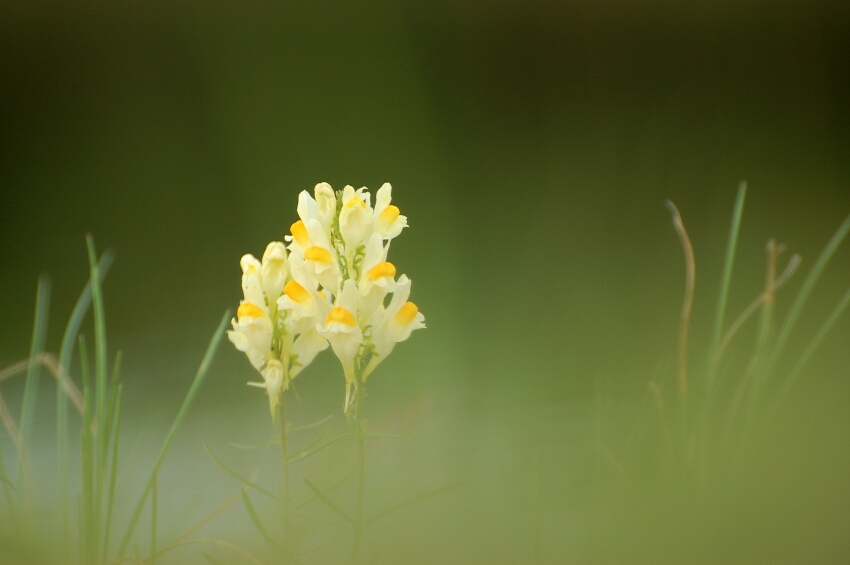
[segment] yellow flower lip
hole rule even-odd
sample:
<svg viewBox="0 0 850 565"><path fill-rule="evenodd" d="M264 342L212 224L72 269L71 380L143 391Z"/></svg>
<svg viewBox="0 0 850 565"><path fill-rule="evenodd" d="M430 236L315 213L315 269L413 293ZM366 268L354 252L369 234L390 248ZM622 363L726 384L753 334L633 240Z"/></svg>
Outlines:
<svg viewBox="0 0 850 565"><path fill-rule="evenodd" d="M249 302L245 302L240 304L237 311L237 318L248 317L257 318L262 318L265 314L261 308L254 304Z"/></svg>
<svg viewBox="0 0 850 565"><path fill-rule="evenodd" d="M356 326L356 321L353 315L347 309L340 307L334 307L329 313L325 323L338 322L350 327Z"/></svg>
<svg viewBox="0 0 850 565"><path fill-rule="evenodd" d="M378 264L367 272L366 276L372 280L376 280L382 277L394 277L396 273L396 268L391 262L383 262Z"/></svg>
<svg viewBox="0 0 850 565"><path fill-rule="evenodd" d="M366 209L366 203L359 197L355 196L347 201L345 204L345 208L352 208L356 206L359 206Z"/></svg>
<svg viewBox="0 0 850 565"><path fill-rule="evenodd" d="M295 241L302 245L307 245L309 242L309 236L307 228L300 219L291 226L290 230Z"/></svg>
<svg viewBox="0 0 850 565"><path fill-rule="evenodd" d="M389 205L380 213L379 220L387 224L391 224L397 219L400 214L399 208L394 205Z"/></svg>
<svg viewBox="0 0 850 565"><path fill-rule="evenodd" d="M418 308L413 302L406 302L401 308L394 318L396 322L403 326L408 325L416 316L418 312Z"/></svg>
<svg viewBox="0 0 850 565"><path fill-rule="evenodd" d="M284 294L294 301L302 305L310 301L310 293L295 280L291 280L284 287Z"/></svg>
<svg viewBox="0 0 850 565"><path fill-rule="evenodd" d="M329 251L323 248L314 246L307 249L304 253L304 259L311 260L328 264L332 262L332 257Z"/></svg>

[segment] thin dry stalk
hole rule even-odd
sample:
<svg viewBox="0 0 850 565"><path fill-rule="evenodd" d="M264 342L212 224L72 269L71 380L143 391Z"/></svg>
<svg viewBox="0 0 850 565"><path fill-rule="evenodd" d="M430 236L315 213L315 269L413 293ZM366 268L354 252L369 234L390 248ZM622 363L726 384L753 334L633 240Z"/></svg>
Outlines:
<svg viewBox="0 0 850 565"><path fill-rule="evenodd" d="M695 283L695 260L693 248L689 237L678 209L671 201L667 200L666 203L673 216L672 223L679 237L684 253L686 268L686 285L680 323L678 348L677 365L677 376L679 394L686 394L688 389L687 365L688 355L688 342L690 318L692 309Z"/></svg>
<svg viewBox="0 0 850 565"><path fill-rule="evenodd" d="M74 382L63 372L57 359L52 353L40 353L33 358L33 362L39 364L46 369L60 384L80 415L83 411L83 405L82 394ZM0 383L8 379L26 371L30 364L30 359L24 359L5 368L0 371Z"/></svg>

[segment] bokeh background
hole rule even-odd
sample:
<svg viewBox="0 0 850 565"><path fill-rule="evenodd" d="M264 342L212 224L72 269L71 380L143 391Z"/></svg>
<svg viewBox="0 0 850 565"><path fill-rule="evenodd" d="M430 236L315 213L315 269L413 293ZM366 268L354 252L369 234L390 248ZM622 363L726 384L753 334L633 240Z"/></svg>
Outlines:
<svg viewBox="0 0 850 565"><path fill-rule="evenodd" d="M422 492L465 480L463 485L376 523L365 539L367 563L762 562L839 562L850 558L850 446L850 319L841 319L807 368L778 426L745 470L741 498L681 533L686 496L662 503L652 452L633 449L661 432L647 416L649 380L656 379L670 396L684 280L682 253L664 199L678 204L697 253L697 279L691 348L695 368L708 350L728 228L738 181L750 182L730 303L730 317L744 309L763 288L766 241L773 236L803 257L803 275L850 210L850 8L846 2L572 2L499 0L493 2L229 3L173 2L4 2L0 14L0 368L27 355L37 275L47 271L53 282L48 349L56 351L65 322L87 277L86 232L118 257L104 285L110 352L123 350L127 414L119 512L128 512L218 319L241 299L239 257L289 233L299 192L320 182L376 189L386 181L411 226L392 245L392 261L414 281L413 296L429 326L398 347L370 381L367 411L376 430L417 435L370 445L370 507L374 512ZM240 450L231 444L263 444L273 433L263 396L243 383L256 378L246 360L225 341L163 473L163 539L177 535L240 488L203 452L202 440L238 470L274 485L276 462L274 449ZM343 431L341 371L328 352L298 378L298 399L288 398L296 426L336 413L331 424ZM800 352L850 284L850 246L846 242L827 269L791 338L789 358ZM239 501L208 526L205 533L268 555ZM306 536L304 563L339 563L349 544L348 530L322 525ZM43 385L39 434L45 483L50 483L53 437L51 387ZM344 446L298 471L330 484L350 461ZM778 294L778 315L785 313L804 276L799 274ZM205 562L194 546L172 553L176 563ZM2 393L15 407L22 377L3 383ZM752 325L741 335L745 351L755 338ZM237 559L222 548L209 550L225 560ZM4 431L0 444L10 458L12 448Z"/></svg>

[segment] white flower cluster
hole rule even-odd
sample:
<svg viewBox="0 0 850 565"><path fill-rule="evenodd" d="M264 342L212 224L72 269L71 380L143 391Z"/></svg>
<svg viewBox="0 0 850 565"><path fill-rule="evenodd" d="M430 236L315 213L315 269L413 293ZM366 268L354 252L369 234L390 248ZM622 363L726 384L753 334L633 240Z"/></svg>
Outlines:
<svg viewBox="0 0 850 565"><path fill-rule="evenodd" d="M411 283L406 275L396 276L396 267L386 259L390 243L407 225L407 220L391 202L391 186L387 182L377 191L374 209L367 188L355 190L349 185L336 194L326 182L315 186L315 199L306 191L300 192L297 210L300 219L291 226L291 235L285 237L289 247L278 241L269 243L261 261L248 253L241 259L243 298L227 336L239 350L244 352L263 378L263 383L248 383L266 389L273 415L281 396L293 378L330 344L342 364L346 381L346 409L349 404L352 384L358 379L364 381L379 363L390 354L396 343L407 339L413 330L425 327L424 318L414 303L408 301Z"/></svg>

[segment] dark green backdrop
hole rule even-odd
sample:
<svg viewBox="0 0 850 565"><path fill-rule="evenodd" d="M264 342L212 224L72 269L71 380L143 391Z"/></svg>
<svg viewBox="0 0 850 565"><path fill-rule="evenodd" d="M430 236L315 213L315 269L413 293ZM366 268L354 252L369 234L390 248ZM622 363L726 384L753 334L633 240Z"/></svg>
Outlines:
<svg viewBox="0 0 850 565"><path fill-rule="evenodd" d="M677 202L693 239L698 270L692 352L698 361L710 334L728 226L738 181L748 179L749 187L730 308L738 313L761 291L765 241L774 236L803 257L804 273L850 209L850 9L846 2L572 2L267 3L239 6L219 2L3 3L0 22L0 367L27 355L37 275L48 271L54 280L49 349L57 349L61 328L86 277L85 235L118 255L105 287L110 348L125 350L125 381L140 414L176 406L220 313L239 304L239 257L289 233L299 192L321 182L377 188L387 180L410 226L392 246L393 263L414 280L413 295L429 326L401 345L374 378L369 400L381 414L431 398L432 418L471 413L481 430L469 433L479 444L511 413L529 435L551 427L546 413L583 414L600 398L626 400L645 396L647 380L673 364L684 280L683 260L663 199ZM834 414L817 467L829 466L828 478L849 470L846 437L850 320L843 319L813 362L804 389L816 399L809 409ZM262 413L265 401L243 383L253 377L246 360L225 343L199 403L209 419L224 410ZM800 336L811 335L850 283L850 246L844 245L827 271L799 325ZM848 525L848 489L823 495L802 520L829 515L823 546L847 558L848 545L828 533ZM341 374L328 353L303 376L302 404L313 386L332 408L341 402ZM487 533L471 534L470 555L511 559ZM464 439L455 439L446 466L466 461ZM783 313L803 277L796 277L777 306ZM571 442L569 427L558 431L558 441ZM502 491L494 478L483 498ZM228 429L222 441L240 438L240 431Z"/></svg>

